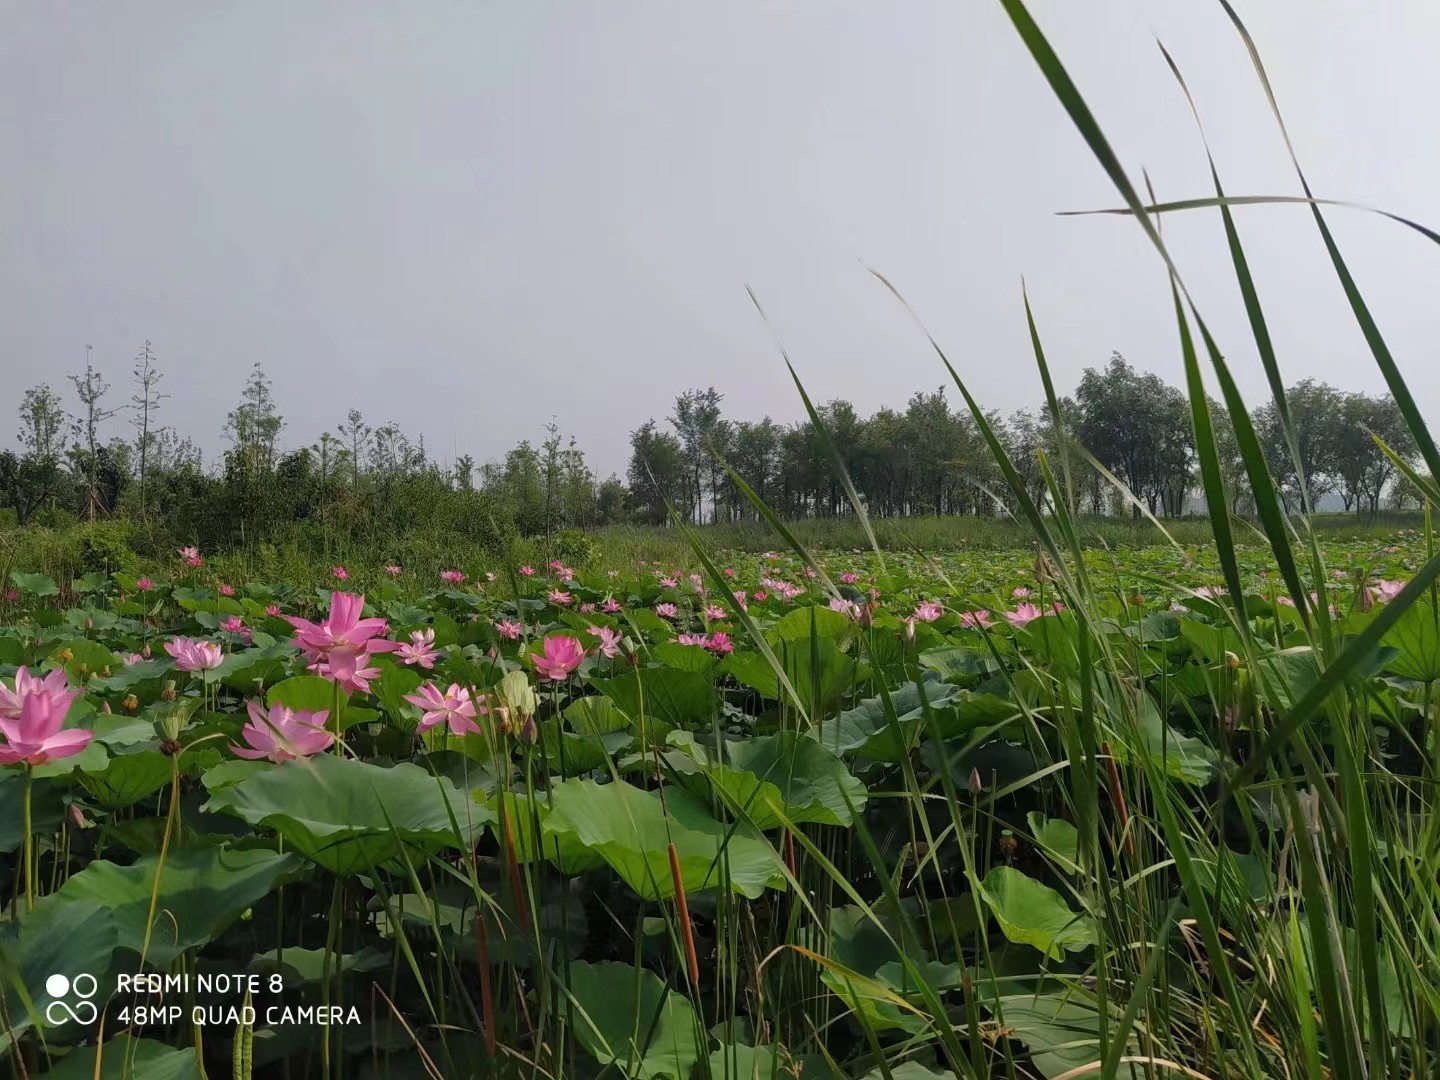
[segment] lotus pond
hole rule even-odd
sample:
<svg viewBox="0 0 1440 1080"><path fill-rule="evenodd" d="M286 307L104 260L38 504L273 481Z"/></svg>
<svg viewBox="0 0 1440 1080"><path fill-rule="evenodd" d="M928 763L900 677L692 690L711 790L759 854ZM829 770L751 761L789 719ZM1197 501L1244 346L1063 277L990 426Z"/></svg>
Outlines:
<svg viewBox="0 0 1440 1080"><path fill-rule="evenodd" d="M1079 568L1020 552L934 558L868 552L743 556L614 571L474 565L422 582L400 567L336 568L334 589L216 579L193 549L146 577L95 574L66 583L17 571L0 607L0 846L8 890L0 953L5 1053L13 1076L260 1077L1006 1077L1286 1075L1304 1046L1330 1076L1315 1000L1342 992L1353 1010L1382 1010L1383 1056L1417 1076L1434 1071L1437 818L1430 812L1440 755L1432 718L1440 649L1433 601L1413 604L1340 688L1322 687L1317 651L1364 631L1426 555L1426 537L1406 533L1378 541L1326 542L1311 613L1284 595L1263 547L1238 552L1248 580L1242 603L1227 595L1210 551L1172 546L1089 553ZM1298 701L1335 690L1297 733L1278 730ZM1353 963L1332 980L1316 958L1317 934ZM1360 762L1361 789L1334 781L1336 758Z"/></svg>

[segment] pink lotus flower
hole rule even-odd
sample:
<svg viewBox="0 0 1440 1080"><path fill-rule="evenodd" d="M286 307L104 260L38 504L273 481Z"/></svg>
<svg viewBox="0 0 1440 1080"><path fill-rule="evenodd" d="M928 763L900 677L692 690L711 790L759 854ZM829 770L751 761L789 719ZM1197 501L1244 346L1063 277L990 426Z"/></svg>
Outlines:
<svg viewBox="0 0 1440 1080"><path fill-rule="evenodd" d="M526 565L519 567L519 572L522 576L529 577L535 573L533 567Z"/></svg>
<svg viewBox="0 0 1440 1080"><path fill-rule="evenodd" d="M733 568L726 567L722 572L724 577L728 579L733 579L735 575L735 572Z"/></svg>
<svg viewBox="0 0 1440 1080"><path fill-rule="evenodd" d="M1217 589L1207 586L1200 586L1194 590L1194 594L1198 597L1206 599L1215 599L1218 595Z"/></svg>
<svg viewBox="0 0 1440 1080"><path fill-rule="evenodd" d="M332 574L335 579L342 581L348 580L350 576L348 570L343 566L337 565L332 568Z"/></svg>
<svg viewBox="0 0 1440 1080"><path fill-rule="evenodd" d="M767 598L767 593L763 590L756 590L753 595L753 599L758 603L763 603Z"/></svg>
<svg viewBox="0 0 1440 1080"><path fill-rule="evenodd" d="M125 667L144 662L145 658L143 655L137 652L131 652L121 656L121 662Z"/></svg>
<svg viewBox="0 0 1440 1080"><path fill-rule="evenodd" d="M423 709L423 715L417 726L417 732L422 733L444 722L448 727L450 732L457 736L467 733L479 733L481 729L475 721L478 709L468 689L453 682L443 694L434 683L426 682L420 686L415 694L405 695L405 700Z"/></svg>
<svg viewBox="0 0 1440 1080"><path fill-rule="evenodd" d="M579 611L583 614L593 614L596 609L596 605L592 602L584 602L579 607Z"/></svg>
<svg viewBox="0 0 1440 1080"><path fill-rule="evenodd" d="M747 596L746 592L737 590L732 594L738 606L743 610L748 610L747 605Z"/></svg>
<svg viewBox="0 0 1440 1080"><path fill-rule="evenodd" d="M551 681L561 681L565 679L579 667L584 657L584 648L578 639L567 635L545 637L542 647L542 653L531 655L538 674L543 679Z"/></svg>
<svg viewBox="0 0 1440 1080"><path fill-rule="evenodd" d="M435 631L430 628L411 632L409 642L400 645L396 651L397 656L405 665L417 665L427 670L431 669L438 654L434 647Z"/></svg>
<svg viewBox="0 0 1440 1080"><path fill-rule="evenodd" d="M154 584L152 580L147 577L142 577L136 581L136 589L141 592L147 592L153 590Z"/></svg>
<svg viewBox="0 0 1440 1080"><path fill-rule="evenodd" d="M282 610L279 604L271 603L265 609L265 615L272 617L278 617L282 615Z"/></svg>
<svg viewBox="0 0 1440 1080"><path fill-rule="evenodd" d="M394 564L388 564L383 567L384 572L391 577L397 577L401 575L403 571L401 566Z"/></svg>
<svg viewBox="0 0 1440 1080"><path fill-rule="evenodd" d="M515 640L522 636L523 630L522 625L507 618L495 623L495 628L500 635L508 640Z"/></svg>
<svg viewBox="0 0 1440 1080"><path fill-rule="evenodd" d="M547 594L547 601L558 606L564 606L570 604L574 597L569 593L558 589L552 589Z"/></svg>
<svg viewBox="0 0 1440 1080"><path fill-rule="evenodd" d="M235 592L234 587L226 583L221 582L218 586L218 590L221 595L228 597L232 597Z"/></svg>
<svg viewBox="0 0 1440 1080"><path fill-rule="evenodd" d="M576 572L571 568L562 566L555 572L562 582L568 583L573 581Z"/></svg>
<svg viewBox="0 0 1440 1080"><path fill-rule="evenodd" d="M219 630L241 636L247 641L251 641L253 636L251 631L240 617L231 615L220 623Z"/></svg>
<svg viewBox="0 0 1440 1080"><path fill-rule="evenodd" d="M943 613L943 607L936 601L921 601L914 610L913 617L918 620L925 622L933 622L939 619Z"/></svg>
<svg viewBox="0 0 1440 1080"><path fill-rule="evenodd" d="M859 612L859 605L849 600L842 597L833 597L829 602L829 609L837 612L852 618L858 618Z"/></svg>
<svg viewBox="0 0 1440 1080"><path fill-rule="evenodd" d="M622 610L622 605L612 597L607 597L600 609L601 611L609 614L613 614Z"/></svg>
<svg viewBox="0 0 1440 1080"><path fill-rule="evenodd" d="M41 765L79 753L93 739L93 732L81 729L62 729L72 696L47 692L29 692L24 695L18 716L0 716L0 733L6 740L0 747L0 765L24 763L30 766ZM31 680L42 684L44 680Z"/></svg>
<svg viewBox="0 0 1440 1080"><path fill-rule="evenodd" d="M218 668L223 661L223 654L219 645L213 642L183 637L177 637L163 644L165 651L174 659L178 670L189 672Z"/></svg>
<svg viewBox="0 0 1440 1080"><path fill-rule="evenodd" d="M179 548L178 553L180 557L186 564L192 568L197 568L204 564L197 547L193 546Z"/></svg>
<svg viewBox="0 0 1440 1080"><path fill-rule="evenodd" d="M71 704L83 691L79 688L69 688L65 669L56 667L42 677L31 675L25 666L20 666L16 672L13 690L0 683L0 718L19 721L27 701L33 698L42 699L48 703L47 708L58 709L62 718L68 711Z"/></svg>
<svg viewBox="0 0 1440 1080"><path fill-rule="evenodd" d="M557 560L553 560L547 564L549 569L553 571L559 571L564 569L564 565L563 561Z"/></svg>
<svg viewBox="0 0 1440 1080"><path fill-rule="evenodd" d="M1013 589L1011 595L1015 599L1027 599L1031 594L1029 587L1020 586Z"/></svg>
<svg viewBox="0 0 1440 1080"><path fill-rule="evenodd" d="M591 626L586 628L588 633L599 638L597 650L608 659L614 659L619 654L622 638L619 631L609 627Z"/></svg>
<svg viewBox="0 0 1440 1080"><path fill-rule="evenodd" d="M308 757L327 749L334 743L334 736L324 729L329 710L313 712L295 711L280 703L269 706L268 714L259 701L251 700L246 703L250 721L242 727L241 734L248 746L231 746L237 756L254 760L268 759L277 763Z"/></svg>
<svg viewBox="0 0 1440 1080"><path fill-rule="evenodd" d="M675 604L667 602L656 604L654 611L661 617L674 619L678 617L678 610Z"/></svg>
<svg viewBox="0 0 1440 1080"><path fill-rule="evenodd" d="M459 585L465 581L465 574L459 570L451 569L447 569L440 573L441 580L447 584L452 585Z"/></svg>
<svg viewBox="0 0 1440 1080"><path fill-rule="evenodd" d="M678 578L667 576L665 577L661 577L659 583L663 588L676 588L678 585Z"/></svg>
<svg viewBox="0 0 1440 1080"><path fill-rule="evenodd" d="M327 658L310 664L308 669L323 678L329 679L347 692L370 693L369 681L382 675L380 669L367 665L370 654L343 652L337 650L330 653Z"/></svg>
<svg viewBox="0 0 1440 1080"><path fill-rule="evenodd" d="M284 616L295 629L295 641L305 655L315 661L326 661L334 654L358 655L395 650L399 644L383 639L389 628L386 620L379 618L361 618L365 596L338 592L332 593L332 606L325 620L318 624L297 616Z"/></svg>
<svg viewBox="0 0 1440 1080"><path fill-rule="evenodd" d="M705 647L720 655L727 655L734 651L734 645L727 633L718 631L711 634Z"/></svg>
<svg viewBox="0 0 1440 1080"><path fill-rule="evenodd" d="M859 575L853 572L843 572L839 578L840 582L846 584L853 584L858 581Z"/></svg>
<svg viewBox="0 0 1440 1080"><path fill-rule="evenodd" d="M709 621L717 621L726 619L728 614L725 608L713 604L704 608L703 614L705 619Z"/></svg>
<svg viewBox="0 0 1440 1080"><path fill-rule="evenodd" d="M990 612L984 608L976 611L960 613L959 622L962 627L973 629L978 629L991 626Z"/></svg>
<svg viewBox="0 0 1440 1080"><path fill-rule="evenodd" d="M688 633L681 633L675 640L676 643L683 645L706 647L709 641L708 635L704 634Z"/></svg>
<svg viewBox="0 0 1440 1080"><path fill-rule="evenodd" d="M1378 579L1371 583L1369 591L1376 600L1383 602L1387 602L1394 599L1404 588L1405 582L1382 579Z"/></svg>
<svg viewBox="0 0 1440 1080"><path fill-rule="evenodd" d="M808 579L813 579L817 577L817 571L812 567L806 566L803 571L804 576Z"/></svg>
<svg viewBox="0 0 1440 1080"><path fill-rule="evenodd" d="M1027 602L1021 604L1013 611L1004 612L1007 619L1014 627L1022 627L1045 614L1043 610L1032 603Z"/></svg>
<svg viewBox="0 0 1440 1080"><path fill-rule="evenodd" d="M703 585L703 577L698 573L691 573L689 576L689 580L694 588L697 590L701 589Z"/></svg>

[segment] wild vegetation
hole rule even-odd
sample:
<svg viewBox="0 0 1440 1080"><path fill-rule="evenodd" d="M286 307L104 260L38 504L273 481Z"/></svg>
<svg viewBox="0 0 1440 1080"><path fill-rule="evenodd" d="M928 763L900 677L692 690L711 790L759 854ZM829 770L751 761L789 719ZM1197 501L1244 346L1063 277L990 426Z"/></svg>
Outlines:
<svg viewBox="0 0 1440 1080"><path fill-rule="evenodd" d="M1305 200L1401 422L1362 421L1387 474L1347 472L1303 424L1315 384L1287 392L1218 170L1214 198L1146 204L1021 0L1000 1L1042 74L1169 271L1187 387L1182 398L1113 363L1069 404L1054 394L1039 320L1024 303L1046 396L1042 439L1018 444L994 423L935 344L995 473L987 513L1009 510L1028 539L914 550L861 481L852 439L802 391L812 452L831 469L798 508L708 441L676 436L682 479L655 494L671 525L660 564L637 543L620 560L545 515L543 564L503 525L463 568L389 558L331 563L325 589L310 576L274 577L258 536L246 556L182 544L60 579L16 564L0 604L0 767L11 903L0 944L0 1036L15 1076L367 1076L1004 1078L1433 1076L1439 1051L1440 747L1434 688L1440 680L1440 562L1428 514L1440 501L1440 455L1327 225L1328 206ZM1158 215L1201 210L1219 216L1273 401L1252 417L1154 222ZM256 377L223 481L259 500L275 485L277 420ZM1419 529L1327 531L1313 512L1327 482L1372 509L1394 473L1419 496ZM1128 385L1166 408L1165 442L1128 461L1128 436L1083 427L1085 404ZM754 516L771 531L773 552L720 551L694 521ZM814 551L786 516L841 510L865 543ZM1203 494L1206 525L1167 522L1151 510L1180 509L1180 458ZM101 443L84 436L82 512L97 511ZM1097 485L1143 523L1081 518ZM102 400L88 371L87 414L98 426ZM932 511L950 494L916 484ZM146 464L146 500L165 489Z"/></svg>

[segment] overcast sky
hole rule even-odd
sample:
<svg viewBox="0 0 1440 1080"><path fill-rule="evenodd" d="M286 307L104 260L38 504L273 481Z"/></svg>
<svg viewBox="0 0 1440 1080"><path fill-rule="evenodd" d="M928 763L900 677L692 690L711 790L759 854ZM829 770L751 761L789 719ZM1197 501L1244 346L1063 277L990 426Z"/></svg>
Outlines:
<svg viewBox="0 0 1440 1080"><path fill-rule="evenodd" d="M351 407L424 435L432 456L494 458L556 416L601 471L624 470L629 432L688 387L714 384L732 417L796 420L802 409L743 287L755 287L815 399L846 396L865 413L945 380L922 338L860 263L880 268L909 297L985 405L1009 410L1039 399L1019 294L1023 274L1062 391L1115 350L1178 384L1181 366L1164 273L1134 223L1118 218L1057 218L1056 211L1118 203L994 0L615 2L58 2L0 1L0 374L0 441L13 446L19 392L83 368L86 344L122 397L138 345L151 338L172 397L163 416L212 454L223 445L222 424L255 360L272 376L289 446L311 442ZM1318 194L1374 204L1440 226L1438 5L1431 0L1236 0L1263 53L1302 162ZM1166 42L1194 91L1231 194L1298 191L1241 44L1218 5L1195 0L1032 0L1031 7L1134 176L1147 167L1162 199L1209 194L1204 159L1187 108L1154 43ZM1303 208L1259 208L1238 215L1288 380L1312 375L1349 389L1379 389L1379 379ZM1440 411L1440 250L1375 216L1333 211L1332 225L1427 416ZM1264 386L1230 272L1216 212L1169 218L1165 226L1186 277L1257 405Z"/></svg>

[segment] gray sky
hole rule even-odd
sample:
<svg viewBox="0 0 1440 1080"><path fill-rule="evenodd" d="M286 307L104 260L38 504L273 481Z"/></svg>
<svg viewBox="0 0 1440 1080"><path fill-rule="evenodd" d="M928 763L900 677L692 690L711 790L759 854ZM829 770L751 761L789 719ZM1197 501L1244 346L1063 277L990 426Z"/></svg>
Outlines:
<svg viewBox="0 0 1440 1080"><path fill-rule="evenodd" d="M994 0L619 2L44 2L0 0L0 370L10 391L0 414L0 440L12 446L20 390L83 368L86 344L121 396L141 339L153 340L171 395L163 416L211 453L254 360L271 374L291 445L310 442L351 406L425 436L433 455L493 458L556 414L601 471L624 470L628 432L690 386L715 384L732 416L797 419L802 409L743 286L754 285L816 400L845 396L866 412L945 381L925 342L859 262L880 268L909 297L985 405L1011 410L1039 399L1019 295L1023 273L1062 390L1115 349L1178 384L1181 368L1165 277L1135 224L1118 218L1056 218L1054 211L1118 203ZM1318 194L1372 203L1440 227L1440 154L1434 136L1440 8L1430 0L1238 0L1268 65L1301 159ZM1209 194L1204 161L1187 109L1153 41L1162 38L1187 74L1231 193L1296 193L1296 184L1240 43L1217 4L1185 0L1032 0L1032 8L1133 174L1148 167L1162 199ZM1378 389L1379 379L1303 208L1260 208L1239 215L1288 380L1314 375L1350 389ZM1440 251L1402 228L1367 215L1334 211L1333 228L1427 416L1440 407ZM1166 222L1183 271L1256 405L1263 386L1213 210Z"/></svg>

